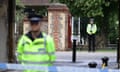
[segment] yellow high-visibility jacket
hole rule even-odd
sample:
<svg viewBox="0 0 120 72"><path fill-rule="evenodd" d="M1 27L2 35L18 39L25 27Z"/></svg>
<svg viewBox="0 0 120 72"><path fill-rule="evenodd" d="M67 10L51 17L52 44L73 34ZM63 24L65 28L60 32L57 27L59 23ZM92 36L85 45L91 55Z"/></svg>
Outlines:
<svg viewBox="0 0 120 72"><path fill-rule="evenodd" d="M90 35L95 34L97 30L97 28L96 24L90 25L92 24L88 24L87 27L87 33Z"/></svg>
<svg viewBox="0 0 120 72"><path fill-rule="evenodd" d="M30 32L29 33L22 36L19 41L17 47L17 51L18 55L17 58L18 60L21 64L34 65L47 66L51 66L55 60L56 59L55 54L55 48L53 38L49 36L44 33L41 32L40 34L36 39L32 40ZM39 71L33 71L27 70L24 72L41 72ZM44 72L43 70L42 72Z"/></svg>

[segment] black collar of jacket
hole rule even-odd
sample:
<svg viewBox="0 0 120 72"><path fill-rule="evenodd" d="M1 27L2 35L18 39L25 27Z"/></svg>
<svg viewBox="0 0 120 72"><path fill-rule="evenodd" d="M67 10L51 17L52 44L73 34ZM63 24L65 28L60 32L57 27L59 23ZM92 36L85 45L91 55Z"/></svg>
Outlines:
<svg viewBox="0 0 120 72"><path fill-rule="evenodd" d="M27 33L26 36L29 37L33 42L34 40L34 38L32 36L31 31ZM41 31L40 34L36 37L39 38L43 38L43 35Z"/></svg>

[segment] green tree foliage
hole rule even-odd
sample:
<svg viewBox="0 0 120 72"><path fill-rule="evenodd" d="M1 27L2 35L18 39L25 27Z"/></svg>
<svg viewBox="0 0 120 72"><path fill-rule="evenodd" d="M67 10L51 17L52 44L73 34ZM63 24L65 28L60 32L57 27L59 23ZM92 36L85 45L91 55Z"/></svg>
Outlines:
<svg viewBox="0 0 120 72"><path fill-rule="evenodd" d="M23 13L25 6L19 1L21 0L16 0L16 8L15 12L16 16L15 14L16 22L17 24L21 23L23 18L24 18L24 11Z"/></svg>
<svg viewBox="0 0 120 72"><path fill-rule="evenodd" d="M16 25L18 34L16 35L17 39L21 36L20 35L24 34L23 33L23 23L22 25L23 21L23 20L25 16L24 10L25 6L20 2L22 0L16 0L16 5L15 16L15 20L17 27Z"/></svg>
<svg viewBox="0 0 120 72"><path fill-rule="evenodd" d="M116 41L117 36L118 38L118 24L115 22L118 22L118 2L119 4L118 0L56 0L58 1L54 0L49 0L52 2L56 2L60 1L58 2L65 4L69 7L70 13L71 11L72 16L77 17L95 17L95 23L97 24L98 28L98 33L103 36L100 37L104 37L105 43L107 42L107 38L108 39L113 43L117 42Z"/></svg>
<svg viewBox="0 0 120 72"><path fill-rule="evenodd" d="M116 39L117 39L119 33L118 32L119 28L118 27L119 22L118 19L118 2L112 2L108 9L109 9L110 12L108 14L108 27L109 25L108 30L111 30L109 31L108 32L108 37L111 43L116 43Z"/></svg>
<svg viewBox="0 0 120 72"><path fill-rule="evenodd" d="M104 16L103 12L102 11L103 7L102 9L102 5L109 6L110 4L111 3L107 0L59 0L60 3L68 4L67 5L70 9L71 12L73 16L88 16L86 17L95 16ZM55 0L50 0L53 1Z"/></svg>
<svg viewBox="0 0 120 72"><path fill-rule="evenodd" d="M46 16L47 12L47 7L45 6L39 6L37 7L32 7L35 11L35 13L43 16Z"/></svg>

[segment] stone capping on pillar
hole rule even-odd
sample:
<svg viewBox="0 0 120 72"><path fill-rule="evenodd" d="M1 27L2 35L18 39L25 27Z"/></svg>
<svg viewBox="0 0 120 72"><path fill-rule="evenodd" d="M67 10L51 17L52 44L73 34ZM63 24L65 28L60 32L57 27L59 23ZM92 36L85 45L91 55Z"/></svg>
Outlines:
<svg viewBox="0 0 120 72"><path fill-rule="evenodd" d="M49 5L48 10L49 11L68 11L69 10L67 6L65 4L57 3L53 3Z"/></svg>

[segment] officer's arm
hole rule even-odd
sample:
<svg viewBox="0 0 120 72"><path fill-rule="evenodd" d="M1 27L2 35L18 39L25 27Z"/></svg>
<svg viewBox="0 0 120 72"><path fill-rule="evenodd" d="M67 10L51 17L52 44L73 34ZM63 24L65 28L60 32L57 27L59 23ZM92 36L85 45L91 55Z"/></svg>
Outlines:
<svg viewBox="0 0 120 72"><path fill-rule="evenodd" d="M89 23L87 26L87 33L91 35L91 30L90 32Z"/></svg>
<svg viewBox="0 0 120 72"><path fill-rule="evenodd" d="M56 58L55 53L55 46L54 41L52 37L48 36L47 39L47 49L49 56L50 61L53 62L54 62Z"/></svg>
<svg viewBox="0 0 120 72"><path fill-rule="evenodd" d="M18 56L16 56L18 61L21 61L22 57L23 47L23 37L21 37L18 41L17 48L17 52L16 50L17 55Z"/></svg>
<svg viewBox="0 0 120 72"><path fill-rule="evenodd" d="M95 34L97 30L97 28L96 24L95 24L93 32L93 34Z"/></svg>

